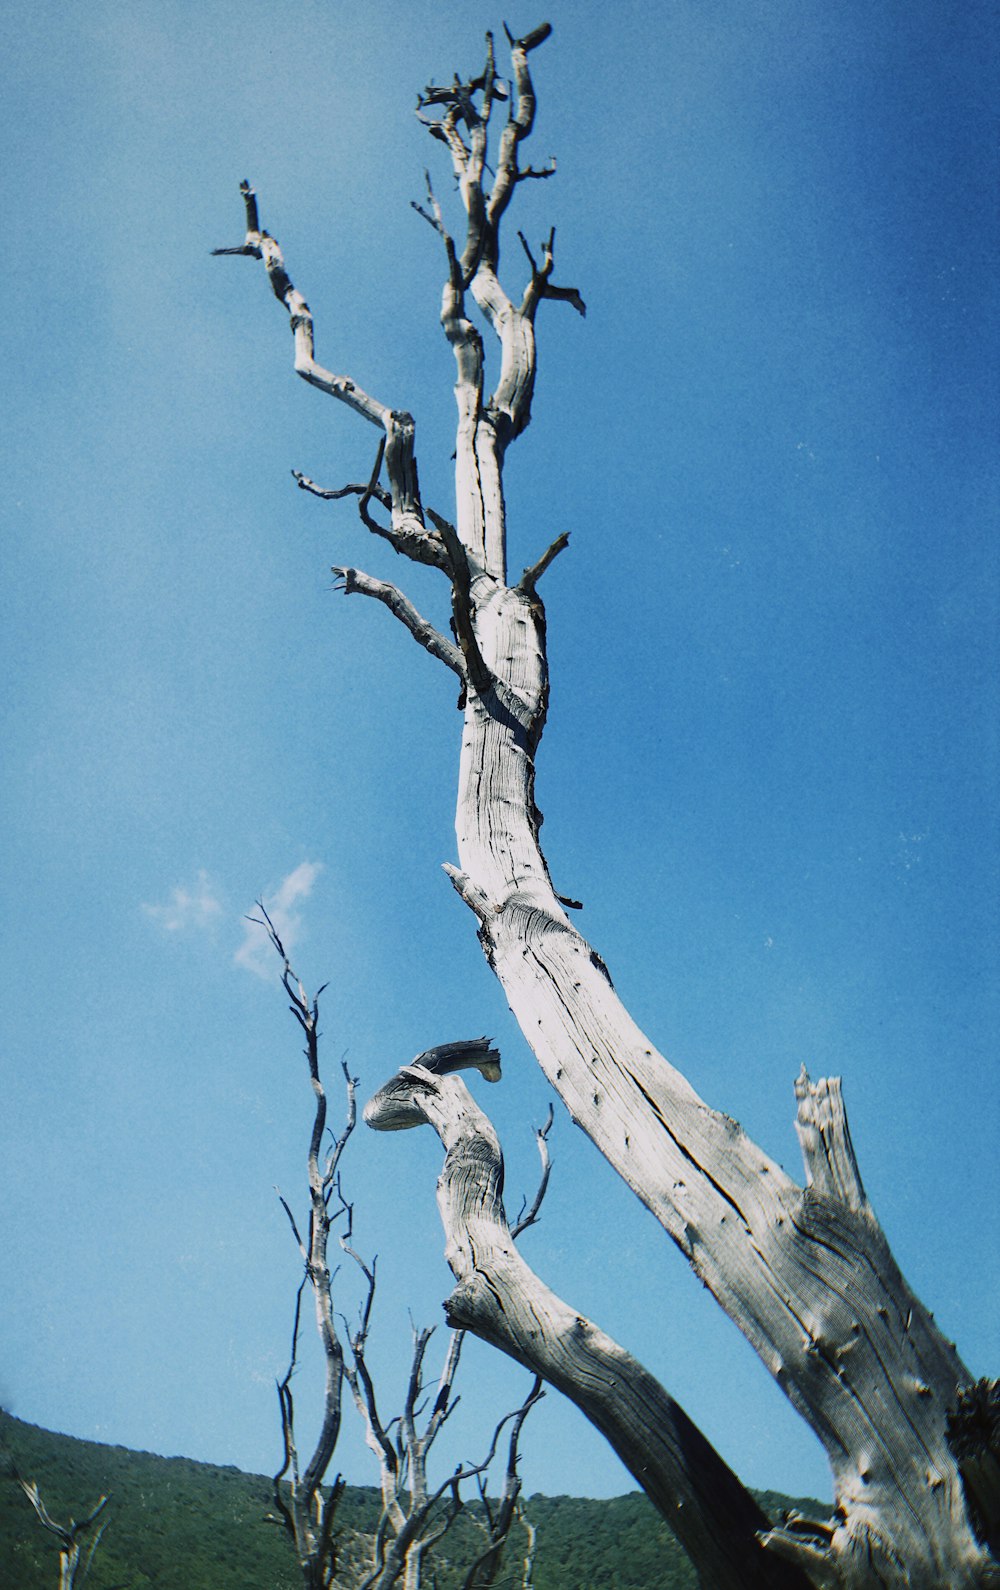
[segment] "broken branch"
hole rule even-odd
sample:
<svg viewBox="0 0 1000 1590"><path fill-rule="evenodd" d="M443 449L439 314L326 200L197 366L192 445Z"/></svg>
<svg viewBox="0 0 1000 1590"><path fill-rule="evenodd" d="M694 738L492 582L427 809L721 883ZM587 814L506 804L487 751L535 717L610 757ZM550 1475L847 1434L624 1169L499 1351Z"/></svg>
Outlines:
<svg viewBox="0 0 1000 1590"><path fill-rule="evenodd" d="M527 594L534 593L537 582L555 559L569 544L569 532L562 532L550 545L535 564L525 569L519 582L518 589Z"/></svg>

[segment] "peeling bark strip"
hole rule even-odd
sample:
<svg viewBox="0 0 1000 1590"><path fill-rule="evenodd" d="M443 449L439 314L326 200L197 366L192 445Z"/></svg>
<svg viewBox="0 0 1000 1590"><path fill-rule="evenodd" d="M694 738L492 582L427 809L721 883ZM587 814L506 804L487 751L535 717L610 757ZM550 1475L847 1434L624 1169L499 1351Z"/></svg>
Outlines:
<svg viewBox="0 0 1000 1590"><path fill-rule="evenodd" d="M815 1585L855 1590L965 1590L1000 1583L1000 1571L974 1527L946 1424L970 1375L900 1274L861 1187L837 1082L798 1081L799 1125L808 1185L800 1188L726 1116L709 1107L641 1032L618 999L603 961L567 918L539 845L534 763L549 704L545 619L536 584L567 538L561 533L515 586L508 585L503 470L507 449L529 423L537 362L534 318L541 301L555 298L585 312L579 292L551 284L554 234L550 233L539 266L525 243L530 277L522 295L513 297L500 280L500 225L520 181L551 175L519 163L536 114L529 55L550 35L546 24L510 44L511 80L498 77L492 37L480 75L424 91L418 113L449 153L466 221L462 247L453 240L428 179L428 205L417 207L443 241L447 264L440 319L456 361L456 517L454 527L419 503L412 420L315 364L311 312L290 281L278 245L260 227L253 193L245 183L246 239L236 250L262 260L294 330L296 372L384 430L388 493L378 486L381 453L368 488L351 487L365 523L407 557L439 566L451 582L456 648L442 638L397 589L353 570L339 570L345 590L375 596L431 655L462 676L464 715L456 823L459 865L446 870L477 917L480 939L529 1044L569 1112L668 1232L823 1443L833 1471L836 1507L829 1525L795 1525L766 1537L773 1556L798 1565ZM499 378L487 391L483 337L470 317L469 295L499 345ZM506 102L506 118L488 161L490 121ZM390 509L388 527L372 519L371 501Z"/></svg>
<svg viewBox="0 0 1000 1590"><path fill-rule="evenodd" d="M444 1306L449 1322L494 1345L568 1396L604 1435L697 1564L704 1584L716 1590L764 1590L768 1586L799 1590L810 1582L793 1566L771 1561L758 1538L769 1526L758 1505L696 1427L647 1370L603 1332L549 1290L517 1252L502 1203L503 1159L493 1127L458 1076L437 1076L419 1063L402 1068L365 1106L365 1121L377 1130L394 1130L426 1123L436 1130L447 1153L438 1188L438 1202L446 1237L446 1256L458 1284Z"/></svg>

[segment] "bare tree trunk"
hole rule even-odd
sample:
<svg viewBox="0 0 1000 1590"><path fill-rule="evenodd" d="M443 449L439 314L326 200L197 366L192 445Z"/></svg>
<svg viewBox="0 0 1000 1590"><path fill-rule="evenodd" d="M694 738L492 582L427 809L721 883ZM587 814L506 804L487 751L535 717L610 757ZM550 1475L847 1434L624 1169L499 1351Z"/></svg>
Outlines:
<svg viewBox="0 0 1000 1590"><path fill-rule="evenodd" d="M373 596L462 681L464 712L456 823L459 865L447 871L476 916L480 939L530 1047L572 1116L670 1235L825 1446L833 1474L836 1506L830 1524L770 1532L765 1541L775 1558L799 1567L817 1587L961 1590L998 1583L998 1567L972 1525L960 1467L949 1443L948 1420L971 1376L901 1275L863 1191L836 1082L797 1083L806 1180L800 1187L726 1116L705 1103L641 1032L619 1000L603 961L571 923L541 853L534 762L549 702L544 618L537 582L568 539L563 534L512 584L507 573L503 469L507 449L529 422L536 367L535 316L542 299L559 299L584 312L578 291L552 285L553 235L537 263L522 237L530 275L520 299L510 296L499 281L500 224L520 181L551 174L520 165L520 147L532 131L535 101L528 57L551 31L545 26L511 44L511 83L498 79L491 38L481 75L424 92L420 112L450 155L465 213L465 244L456 246L432 190L421 212L443 240L448 265L440 319L457 363L456 524L422 506L417 486L412 419L315 363L311 313L288 276L277 243L260 228L254 196L246 184L247 235L236 250L264 260L273 290L290 314L298 373L375 424L384 435L370 482L326 493L301 476L299 484L321 495L356 495L364 523L407 557L440 568L450 580L455 644L429 625L397 587L354 569L337 569L346 593ZM468 317L468 294L500 343L500 371L492 394L485 388L483 338ZM489 165L486 153L491 116L500 99L509 109ZM389 511L388 525L374 518L373 503ZM552 1351L563 1339L553 1320ZM378 483L384 460L389 489Z"/></svg>
<svg viewBox="0 0 1000 1590"><path fill-rule="evenodd" d="M517 146L532 118L526 47L515 44L513 54L522 112L508 123L491 194L484 197L477 141L486 130L457 91L446 99L445 123L469 222L464 261L479 260L470 287L501 343L501 377L492 399L484 400L477 336L462 324L458 276L452 270L443 319L458 365L457 529L470 569L469 608L481 682L470 681L461 754L456 824L460 864L452 880L477 916L481 941L525 1037L572 1116L659 1220L823 1442L833 1470L837 1511L828 1539L814 1543L774 1533L771 1546L806 1566L818 1584L975 1584L988 1565L967 1519L962 1482L946 1436L947 1415L969 1373L907 1287L872 1214L856 1170L836 1085L799 1083L801 1133L808 1183L803 1191L726 1116L710 1109L637 1027L619 1000L602 960L574 928L555 893L538 841L533 764L548 704L544 611L536 593L537 569L507 584L502 476L505 449L526 423L534 379L531 285L518 309L495 278L499 220L517 178ZM469 149L457 145L452 126L464 121Z"/></svg>

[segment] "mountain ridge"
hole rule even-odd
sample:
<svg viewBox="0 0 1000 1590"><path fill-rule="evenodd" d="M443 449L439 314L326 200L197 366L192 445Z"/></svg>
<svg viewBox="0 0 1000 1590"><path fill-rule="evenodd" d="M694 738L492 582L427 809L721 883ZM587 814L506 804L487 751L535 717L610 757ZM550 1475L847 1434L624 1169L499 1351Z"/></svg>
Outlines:
<svg viewBox="0 0 1000 1590"><path fill-rule="evenodd" d="M6 1590L49 1590L58 1583L57 1541L41 1527L16 1481L16 1474L38 1483L46 1505L57 1520L85 1517L104 1494L110 1494L107 1528L87 1579L87 1590L300 1590L301 1578L291 1545L274 1516L271 1478L179 1456L170 1457L47 1431L0 1412L0 1585ZM641 1491L605 1499L535 1494L525 1499L525 1511L537 1531L533 1590L696 1590L696 1578L679 1546ZM358 1582L363 1553L379 1515L378 1488L348 1485L338 1509L337 1524L343 1546L336 1585L348 1590ZM435 1556L440 1590L451 1590L476 1553L474 1524L462 1517ZM774 1518L791 1508L824 1518L829 1504L772 1492L755 1492L765 1511ZM518 1559L520 1542L515 1540L508 1561Z"/></svg>

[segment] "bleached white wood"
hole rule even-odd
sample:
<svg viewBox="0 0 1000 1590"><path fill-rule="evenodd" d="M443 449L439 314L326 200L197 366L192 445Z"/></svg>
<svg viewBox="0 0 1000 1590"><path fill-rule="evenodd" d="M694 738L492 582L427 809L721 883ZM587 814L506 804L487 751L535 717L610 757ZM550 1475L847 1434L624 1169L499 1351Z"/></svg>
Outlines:
<svg viewBox="0 0 1000 1590"><path fill-rule="evenodd" d="M397 1130L428 1122L438 1134L447 1153L438 1186L438 1202L446 1237L446 1257L458 1284L444 1306L449 1322L493 1344L571 1398L604 1435L691 1555L708 1590L801 1590L804 1582L798 1572L770 1559L757 1538L768 1526L757 1504L687 1416L649 1372L622 1347L552 1291L528 1266L514 1244L502 1202L503 1160L494 1128L458 1076L435 1074L419 1063L402 1068L365 1106L364 1119L377 1130Z"/></svg>
<svg viewBox="0 0 1000 1590"><path fill-rule="evenodd" d="M263 259L274 291L291 315L298 373L384 430L391 528L369 524L408 557L435 564L451 577L456 651L395 590L356 573L354 588L381 600L431 653L463 677L464 715L456 813L458 864L447 867L455 887L476 915L480 940L528 1042L571 1115L665 1228L825 1446L834 1478L835 1510L830 1521L798 1522L766 1536L772 1562L791 1564L814 1584L852 1590L978 1590L998 1583L998 1566L976 1534L949 1434L949 1419L971 1377L901 1276L863 1190L837 1081L797 1082L798 1124L807 1183L799 1186L723 1113L707 1104L639 1029L619 1000L604 963L573 925L553 887L539 843L534 764L549 702L544 618L536 583L566 538L560 535L516 586L508 585L503 471L507 449L529 422L537 359L535 312L546 298L585 308L577 290L552 284L552 235L537 266L525 242L532 275L519 302L500 283L500 224L521 180L550 173L520 166L520 147L533 128L535 98L528 56L550 31L547 25L511 43L512 82L505 88L497 76L491 39L482 76L424 92L420 113L450 154L467 227L461 250L452 241L433 193L424 214L444 240L448 266L440 317L456 363L456 519L454 529L435 515L429 532L417 490L412 421L315 363L309 308L288 279L278 247L261 228L246 184L247 241L236 251ZM499 343L499 375L487 392L483 340L468 310L470 296ZM506 101L507 115L491 165L486 155L491 114ZM568 1328L553 1318L540 1335L551 1348ZM993 1485L985 1464L984 1507L992 1507ZM362 517L375 490L361 493Z"/></svg>
<svg viewBox="0 0 1000 1590"><path fill-rule="evenodd" d="M817 1584L922 1586L929 1590L985 1584L991 1567L968 1522L961 1479L947 1440L947 1415L969 1374L898 1271L881 1230L858 1196L859 1183L840 1139L830 1148L810 1114L812 1187L800 1188L730 1118L708 1106L644 1035L621 1004L601 960L568 919L553 891L536 836L533 729L544 697L544 637L536 606L516 592L498 590L477 614L481 650L497 681L487 696L471 696L466 709L456 824L463 892L476 901L481 941L528 1043L571 1114L662 1224L823 1442L834 1474L836 1520L818 1547L774 1532L771 1546L808 1564Z"/></svg>
<svg viewBox="0 0 1000 1590"><path fill-rule="evenodd" d="M465 711L456 817L459 863L452 876L478 916L480 939L528 1043L572 1116L662 1224L823 1442L834 1474L835 1518L808 1542L800 1531L769 1536L773 1551L807 1566L816 1583L939 1587L984 1584L991 1567L969 1524L962 1482L947 1440L947 1414L969 1373L902 1278L863 1195L836 1084L800 1085L800 1126L811 1185L800 1189L729 1117L708 1106L638 1028L619 1000L603 962L570 921L552 886L540 845L534 793L535 757L549 699L543 611L534 589L508 588L502 561L488 556L472 586L474 631L490 677L488 688L469 692ZM497 164L494 215L466 164L462 192L471 233L465 256L481 261L469 285L501 344L500 380L469 440L469 403L460 412L460 429L478 467L456 471L457 525L473 557L502 542L502 473L504 450L529 417L536 352L496 275L497 225L517 180L514 110ZM524 53L514 63L521 95L532 91Z"/></svg>

